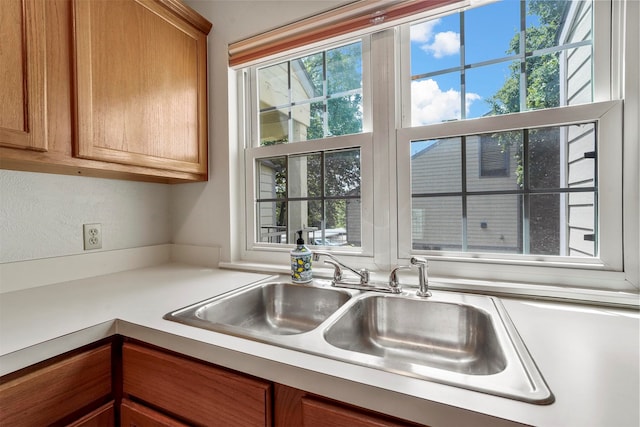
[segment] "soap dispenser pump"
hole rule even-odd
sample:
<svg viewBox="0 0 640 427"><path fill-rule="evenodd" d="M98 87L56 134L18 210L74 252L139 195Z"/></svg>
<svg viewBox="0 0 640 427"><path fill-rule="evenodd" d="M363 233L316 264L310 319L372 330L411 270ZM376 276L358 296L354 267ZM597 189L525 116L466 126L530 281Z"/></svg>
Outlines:
<svg viewBox="0 0 640 427"><path fill-rule="evenodd" d="M312 251L306 246L302 236L303 230L297 231L298 237L295 248L291 252L291 278L293 283L309 283L312 279Z"/></svg>

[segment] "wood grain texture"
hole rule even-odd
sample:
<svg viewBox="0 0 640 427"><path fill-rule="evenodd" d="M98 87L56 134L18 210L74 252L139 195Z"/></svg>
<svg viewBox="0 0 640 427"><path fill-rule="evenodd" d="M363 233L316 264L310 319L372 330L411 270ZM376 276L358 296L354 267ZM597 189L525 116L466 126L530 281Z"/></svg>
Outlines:
<svg viewBox="0 0 640 427"><path fill-rule="evenodd" d="M74 29L77 106L76 110L77 128L76 155L83 158L195 173L205 173L207 165L206 50L206 35L177 17L155 1L143 0L95 0L74 2Z"/></svg>
<svg viewBox="0 0 640 427"><path fill-rule="evenodd" d="M3 147L0 136L0 168L5 169L84 176L166 183L173 183L203 181L207 180L207 172L197 173L122 164L73 157L75 120L73 110L74 85L72 60L73 46L73 17L71 0L29 0L37 5L44 4L45 24L39 29L46 40L46 64L45 74L49 83L46 88L46 101L42 108L46 111L46 140L49 151L43 152ZM4 16L4 2L0 12L0 16ZM201 132L206 136L206 127ZM205 101L203 110L207 110ZM17 146L4 144L7 147ZM4 65L0 61L0 69Z"/></svg>
<svg viewBox="0 0 640 427"><path fill-rule="evenodd" d="M109 344L70 357L0 385L0 426L25 426L48 425L110 395L112 390L111 373L111 345Z"/></svg>
<svg viewBox="0 0 640 427"><path fill-rule="evenodd" d="M114 402L111 401L77 420L67 425L66 427L111 427L115 426L115 413Z"/></svg>
<svg viewBox="0 0 640 427"><path fill-rule="evenodd" d="M308 427L340 427L344 426L355 427L384 427L409 426L413 424L378 416L336 405L320 400L313 398L305 397L301 399L302 413L302 422L301 426Z"/></svg>
<svg viewBox="0 0 640 427"><path fill-rule="evenodd" d="M187 427L187 425L165 415L139 404L125 399L121 404L121 410L120 427Z"/></svg>
<svg viewBox="0 0 640 427"><path fill-rule="evenodd" d="M47 150L45 103L46 96L45 51L45 4L43 0L3 0L0 10L0 145L10 147L42 151Z"/></svg>
<svg viewBox="0 0 640 427"><path fill-rule="evenodd" d="M329 427L333 426L340 427L344 426L355 427L398 426L418 426L410 422L380 414L368 410L329 400L306 392L301 390L280 384L274 384L274 427L289 427L293 426L308 427Z"/></svg>
<svg viewBox="0 0 640 427"><path fill-rule="evenodd" d="M169 414L199 425L252 426L260 426L271 425L271 386L269 382L251 378L208 365L130 343L125 343L123 347L123 387L125 397L130 396L164 410Z"/></svg>

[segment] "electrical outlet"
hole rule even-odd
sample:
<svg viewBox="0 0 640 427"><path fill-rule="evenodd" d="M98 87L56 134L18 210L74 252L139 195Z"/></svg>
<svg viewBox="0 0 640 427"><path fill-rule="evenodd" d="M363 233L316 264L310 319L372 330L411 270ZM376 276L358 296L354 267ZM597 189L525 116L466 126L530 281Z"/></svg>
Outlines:
<svg viewBox="0 0 640 427"><path fill-rule="evenodd" d="M92 224L83 224L84 246L84 250L102 249L102 237L101 224L97 223Z"/></svg>

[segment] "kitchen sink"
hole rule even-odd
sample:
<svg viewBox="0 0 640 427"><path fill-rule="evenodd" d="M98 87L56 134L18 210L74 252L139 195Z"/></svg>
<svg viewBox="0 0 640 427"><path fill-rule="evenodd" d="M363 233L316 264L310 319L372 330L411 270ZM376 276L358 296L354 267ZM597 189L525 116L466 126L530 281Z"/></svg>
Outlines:
<svg viewBox="0 0 640 427"><path fill-rule="evenodd" d="M303 333L315 328L323 322L340 307L351 298L351 294L336 289L296 285L285 282L276 282L254 286L197 304L169 314L165 318L202 327L216 331L228 332L232 328L236 330L236 334L250 333L254 334L287 335Z"/></svg>
<svg viewBox="0 0 640 427"><path fill-rule="evenodd" d="M374 292L333 287L328 280L315 279L311 284L303 285L280 281L259 282L166 314L165 319L234 336L406 376L536 404L549 404L555 400L499 299L494 297L456 292L436 291L428 298L417 297L414 290L405 290L398 294L382 294Z"/></svg>
<svg viewBox="0 0 640 427"><path fill-rule="evenodd" d="M492 375L504 370L507 363L495 326L487 312L475 306L445 302L434 302L403 298L388 298L381 296L372 296L358 301L325 331L324 337L328 343L342 349L409 364L417 364L469 375Z"/></svg>

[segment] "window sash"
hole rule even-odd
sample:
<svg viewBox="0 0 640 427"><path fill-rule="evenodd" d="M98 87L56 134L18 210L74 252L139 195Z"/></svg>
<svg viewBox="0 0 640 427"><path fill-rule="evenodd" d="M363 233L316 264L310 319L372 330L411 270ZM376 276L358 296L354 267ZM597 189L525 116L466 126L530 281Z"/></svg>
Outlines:
<svg viewBox="0 0 640 427"><path fill-rule="evenodd" d="M354 148L360 148L361 188L360 192L362 235L362 244L360 248L346 247L340 247L332 248L333 251L354 254L362 256L373 256L373 242L372 231L368 228L373 222L373 167L373 133L368 133L348 135L301 142L249 148L245 149L245 196L246 230L245 249L249 251L257 251L290 250L290 245L255 241L258 234L257 225L257 203L258 197L256 184L259 172L256 163L257 159L323 152Z"/></svg>
<svg viewBox="0 0 640 427"><path fill-rule="evenodd" d="M424 254L437 259L462 261L495 260L499 258L506 263L534 262L550 265L557 264L589 266L595 268L622 271L621 214L622 198L622 171L615 166L622 163L622 130L620 124L622 120L622 101L608 101L597 103L525 112L501 116L494 116L472 120L444 123L419 127L405 128L397 130L398 212L398 260L404 260L415 254ZM589 258L510 254L476 253L439 251L421 251L412 249L411 198L410 147L411 141L440 139L524 129L561 126L584 123L596 122L598 160L597 164L598 192L597 226L599 237L598 258Z"/></svg>

